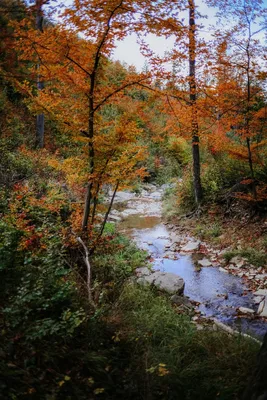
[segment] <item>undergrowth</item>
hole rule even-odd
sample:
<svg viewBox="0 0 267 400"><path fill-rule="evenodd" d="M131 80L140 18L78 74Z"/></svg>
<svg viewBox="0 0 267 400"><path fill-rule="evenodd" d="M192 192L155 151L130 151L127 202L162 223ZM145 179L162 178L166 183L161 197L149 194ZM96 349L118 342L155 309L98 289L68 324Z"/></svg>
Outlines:
<svg viewBox="0 0 267 400"><path fill-rule="evenodd" d="M226 262L230 262L232 258L236 256L240 256L246 259L249 263L258 267L263 267L267 262L267 254L262 251L249 247L245 249L235 249L224 253L224 258Z"/></svg>
<svg viewBox="0 0 267 400"><path fill-rule="evenodd" d="M130 367L133 374L132 377L139 382L140 393L138 398L151 399L183 399L190 400L239 399L243 391L252 366L255 361L255 352L258 346L240 337L229 337L223 333L208 331L197 331L186 316L177 314L170 305L168 300L155 294L151 289L130 284L126 286L119 300L117 311L120 321L117 334L117 340L126 343L131 346L131 352Z"/></svg>

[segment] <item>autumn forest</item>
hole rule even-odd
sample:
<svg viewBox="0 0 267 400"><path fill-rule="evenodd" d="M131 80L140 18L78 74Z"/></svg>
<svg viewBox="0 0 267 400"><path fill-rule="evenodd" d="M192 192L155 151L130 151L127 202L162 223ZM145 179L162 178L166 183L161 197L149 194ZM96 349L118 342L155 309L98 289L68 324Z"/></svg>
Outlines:
<svg viewBox="0 0 267 400"><path fill-rule="evenodd" d="M259 400L267 397L267 343L262 334L267 327L267 7L265 0L75 0L62 4L56 0L0 0L0 309L0 399L17 399L198 400ZM173 243L164 242L165 252L163 258L174 261L190 253L195 276L201 273L201 267L220 268L221 274L233 274L242 288L245 308L222 291L223 301L230 298L235 320L240 318L248 328L238 334L216 327L202 310L199 299L173 292L157 287L156 280L147 286L138 275L142 271L150 272L157 254L153 248L153 237L140 246L133 233L142 226L134 221L141 208L127 219L126 196L128 207L144 203L143 220L148 224L157 223L167 234ZM134 37L145 60L142 70L114 58L114 52L129 36ZM168 50L151 48L151 37L165 39ZM248 307L249 297L257 294L260 309ZM183 290L190 286L184 277Z"/></svg>

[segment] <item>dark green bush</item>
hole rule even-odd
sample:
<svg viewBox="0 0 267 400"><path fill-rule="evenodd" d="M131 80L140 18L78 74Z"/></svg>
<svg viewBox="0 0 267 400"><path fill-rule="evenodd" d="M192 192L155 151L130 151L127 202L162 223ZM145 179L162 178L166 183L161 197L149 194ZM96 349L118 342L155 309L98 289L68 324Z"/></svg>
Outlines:
<svg viewBox="0 0 267 400"><path fill-rule="evenodd" d="M248 341L241 337L230 337L225 334L206 330L198 332L186 317L176 313L167 300L154 294L151 290L146 288L131 285L126 287L121 296L119 305L125 329L119 334L122 338L126 337L132 348L131 367L134 379L138 381L140 393L138 398L196 400L212 400L216 399L227 400L240 399L255 362L255 355L258 347L254 342Z"/></svg>

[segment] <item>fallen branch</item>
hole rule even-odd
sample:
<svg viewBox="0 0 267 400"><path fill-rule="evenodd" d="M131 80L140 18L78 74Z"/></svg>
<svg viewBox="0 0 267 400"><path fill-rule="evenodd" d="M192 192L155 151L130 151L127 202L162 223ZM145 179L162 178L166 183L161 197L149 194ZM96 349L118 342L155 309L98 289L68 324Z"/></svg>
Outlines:
<svg viewBox="0 0 267 400"><path fill-rule="evenodd" d="M76 239L82 246L84 250L83 260L86 266L87 272L87 278L86 282L88 297L89 302L95 309L95 305L94 302L92 298L91 281L91 266L89 256L89 252L88 248L85 244L83 240L73 232L72 233Z"/></svg>

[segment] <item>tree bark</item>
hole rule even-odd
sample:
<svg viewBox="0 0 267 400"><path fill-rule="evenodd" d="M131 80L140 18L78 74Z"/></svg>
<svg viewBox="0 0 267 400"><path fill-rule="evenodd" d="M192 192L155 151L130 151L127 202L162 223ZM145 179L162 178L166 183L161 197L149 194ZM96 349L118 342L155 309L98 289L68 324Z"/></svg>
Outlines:
<svg viewBox="0 0 267 400"><path fill-rule="evenodd" d="M44 146L44 114L42 113L37 115L36 122L36 147L39 148L43 148ZM43 1L41 0L36 0L36 29L40 31L41 32L43 32L43 24L42 5ZM40 64L38 64L37 67L38 74L37 75L37 90L39 91L43 90L44 86L39 72L40 68Z"/></svg>
<svg viewBox="0 0 267 400"><path fill-rule="evenodd" d="M196 102L197 98L196 93L196 38L195 31L196 33L195 18L195 5L194 0L188 0L189 10L189 93L190 97L191 119L192 152L193 158L193 180L195 200L198 207L201 202L203 195L200 173L200 162L199 139L199 134Z"/></svg>
<svg viewBox="0 0 267 400"><path fill-rule="evenodd" d="M88 131L89 141L88 145L89 167L89 182L87 186L85 202L84 208L84 212L82 224L82 229L83 231L87 231L88 227L88 223L91 209L92 193L93 186L92 175L94 171L94 145L93 141L94 137L94 110L93 97L92 92L89 99L89 114ZM91 88L95 88L92 85L94 82L91 83Z"/></svg>

